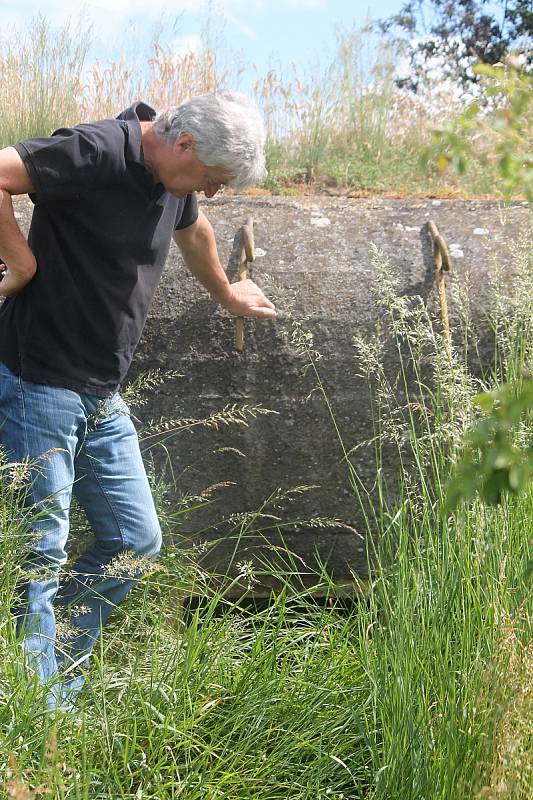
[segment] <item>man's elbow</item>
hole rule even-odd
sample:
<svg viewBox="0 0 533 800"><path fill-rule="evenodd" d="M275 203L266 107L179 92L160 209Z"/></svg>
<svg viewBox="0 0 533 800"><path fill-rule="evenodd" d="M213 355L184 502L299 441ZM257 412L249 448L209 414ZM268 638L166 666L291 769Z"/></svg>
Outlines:
<svg viewBox="0 0 533 800"><path fill-rule="evenodd" d="M37 264L36 260L33 255L32 258L28 260L28 263L23 266L23 276L28 282L32 279L36 273L37 269Z"/></svg>
<svg viewBox="0 0 533 800"><path fill-rule="evenodd" d="M11 261L7 270L15 279L15 280L23 285L32 280L37 270L37 263L34 254L29 251L29 255L23 259L17 260L16 264Z"/></svg>
<svg viewBox="0 0 533 800"><path fill-rule="evenodd" d="M207 241L212 230L210 224L207 220L201 213L195 222L185 228L174 231L174 240L183 253L200 248Z"/></svg>
<svg viewBox="0 0 533 800"><path fill-rule="evenodd" d="M11 267L4 272L0 282L0 298L13 297L20 293L26 285L30 283L36 272L36 264L34 259L32 264L29 263L22 267L18 265L16 269Z"/></svg>

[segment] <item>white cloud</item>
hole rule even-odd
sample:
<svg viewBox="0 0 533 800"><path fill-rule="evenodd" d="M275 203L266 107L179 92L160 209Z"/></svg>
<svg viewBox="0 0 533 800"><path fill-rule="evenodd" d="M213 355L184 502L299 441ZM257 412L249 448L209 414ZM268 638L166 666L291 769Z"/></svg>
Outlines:
<svg viewBox="0 0 533 800"><path fill-rule="evenodd" d="M204 44L202 38L199 34L186 34L175 37L169 44L172 53L179 57L184 56L190 53L200 53L204 48Z"/></svg>

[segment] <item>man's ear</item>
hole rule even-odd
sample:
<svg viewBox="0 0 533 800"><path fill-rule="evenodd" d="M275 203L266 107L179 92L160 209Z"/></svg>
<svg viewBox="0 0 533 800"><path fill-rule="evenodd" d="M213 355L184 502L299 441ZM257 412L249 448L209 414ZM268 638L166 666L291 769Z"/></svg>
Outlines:
<svg viewBox="0 0 533 800"><path fill-rule="evenodd" d="M181 133L174 143L173 149L182 153L193 148L193 140L192 136L188 133Z"/></svg>

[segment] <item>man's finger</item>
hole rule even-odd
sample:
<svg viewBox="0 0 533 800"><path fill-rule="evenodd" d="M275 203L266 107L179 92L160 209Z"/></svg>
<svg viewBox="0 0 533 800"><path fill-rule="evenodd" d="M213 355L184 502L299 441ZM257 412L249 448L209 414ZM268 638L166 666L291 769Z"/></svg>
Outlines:
<svg viewBox="0 0 533 800"><path fill-rule="evenodd" d="M260 298L249 298L255 304L250 308L260 308L275 309L274 304L266 298L262 297Z"/></svg>
<svg viewBox="0 0 533 800"><path fill-rule="evenodd" d="M263 306L253 306L249 309L254 315L255 317L268 318L273 318L277 316L275 308L271 303L271 307L267 308Z"/></svg>

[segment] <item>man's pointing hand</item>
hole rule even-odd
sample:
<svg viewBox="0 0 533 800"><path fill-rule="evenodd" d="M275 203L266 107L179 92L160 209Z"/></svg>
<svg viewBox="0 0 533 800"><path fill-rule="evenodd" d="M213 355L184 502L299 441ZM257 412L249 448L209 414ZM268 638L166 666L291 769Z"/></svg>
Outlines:
<svg viewBox="0 0 533 800"><path fill-rule="evenodd" d="M250 279L246 279L230 285L230 294L220 302L230 313L236 316L262 318L260 319L274 318L276 314L275 306L264 294L262 290Z"/></svg>

